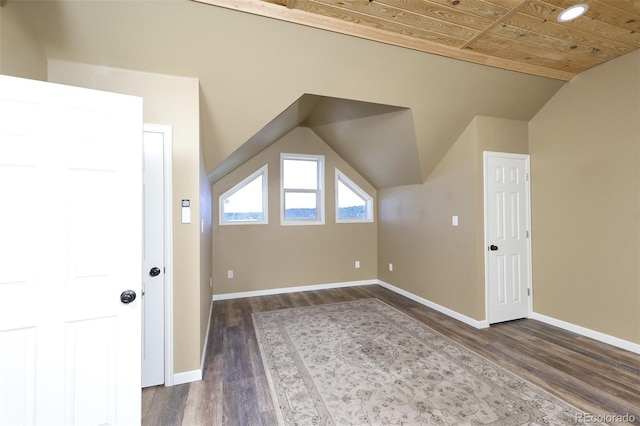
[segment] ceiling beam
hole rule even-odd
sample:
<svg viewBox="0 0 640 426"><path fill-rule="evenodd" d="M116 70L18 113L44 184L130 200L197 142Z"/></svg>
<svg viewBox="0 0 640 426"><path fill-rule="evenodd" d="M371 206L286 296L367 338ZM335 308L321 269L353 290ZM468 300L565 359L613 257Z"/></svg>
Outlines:
<svg viewBox="0 0 640 426"><path fill-rule="evenodd" d="M493 28L503 23L510 17L515 14L524 6L530 1L528 0L522 0L521 3L516 6L497 20L477 34L471 39L464 44L461 48L462 49L466 48L475 42L480 38L484 36Z"/></svg>

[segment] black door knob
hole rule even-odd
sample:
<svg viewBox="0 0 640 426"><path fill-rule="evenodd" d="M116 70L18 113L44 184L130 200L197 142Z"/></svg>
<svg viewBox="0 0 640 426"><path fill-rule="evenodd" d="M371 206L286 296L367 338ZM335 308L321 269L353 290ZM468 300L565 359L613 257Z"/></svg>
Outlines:
<svg viewBox="0 0 640 426"><path fill-rule="evenodd" d="M490 251L496 251L498 250L498 246L494 245L490 245L489 248Z"/></svg>
<svg viewBox="0 0 640 426"><path fill-rule="evenodd" d="M156 267L152 267L149 272L149 275L152 277L158 276L161 272L160 268Z"/></svg>
<svg viewBox="0 0 640 426"><path fill-rule="evenodd" d="M121 303L128 304L132 302L136 299L136 295L135 291L131 290L127 290L123 292L122 292L120 296Z"/></svg>

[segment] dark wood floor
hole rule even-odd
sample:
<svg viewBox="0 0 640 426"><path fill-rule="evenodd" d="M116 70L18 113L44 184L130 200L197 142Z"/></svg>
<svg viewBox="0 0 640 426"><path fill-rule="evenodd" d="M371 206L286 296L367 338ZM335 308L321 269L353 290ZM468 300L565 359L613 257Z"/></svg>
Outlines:
<svg viewBox="0 0 640 426"><path fill-rule="evenodd" d="M143 390L143 425L270 425L277 425L250 313L287 308L375 297L400 310L474 351L586 412L598 415L606 414L635 415L635 424L640 424L640 356L534 320L521 320L493 325L489 328L478 330L377 285L294 293L214 302L203 381L171 387L156 387Z"/></svg>

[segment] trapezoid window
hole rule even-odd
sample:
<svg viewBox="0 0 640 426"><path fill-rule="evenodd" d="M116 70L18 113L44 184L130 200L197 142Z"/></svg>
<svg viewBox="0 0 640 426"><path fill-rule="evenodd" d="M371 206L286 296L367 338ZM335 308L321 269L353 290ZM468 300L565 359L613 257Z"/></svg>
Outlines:
<svg viewBox="0 0 640 426"><path fill-rule="evenodd" d="M227 191L219 197L219 205L220 225L253 224L268 224L268 218L267 202L268 198L268 164L264 166Z"/></svg>
<svg viewBox="0 0 640 426"><path fill-rule="evenodd" d="M373 198L336 168L336 222L340 223L363 222L373 222Z"/></svg>

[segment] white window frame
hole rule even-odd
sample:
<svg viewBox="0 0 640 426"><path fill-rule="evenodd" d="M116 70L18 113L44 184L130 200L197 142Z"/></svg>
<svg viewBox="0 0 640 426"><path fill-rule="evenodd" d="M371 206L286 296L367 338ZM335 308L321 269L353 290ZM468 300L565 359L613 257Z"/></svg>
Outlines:
<svg viewBox="0 0 640 426"><path fill-rule="evenodd" d="M324 189L324 163L325 159L323 155L281 153L280 158L280 164L281 216L281 225L285 226L292 225L296 226L303 225L325 225L325 215L324 208L325 204ZM317 190L300 189L290 188L284 189L284 160L291 160L314 161L318 162ZM298 193L316 193L317 200L316 204L318 213L317 219L285 219L285 195L287 192Z"/></svg>
<svg viewBox="0 0 640 426"><path fill-rule="evenodd" d="M238 225L245 225L268 224L268 164L265 165L219 196L219 226ZM255 179L261 175L263 175L262 184L262 204L264 215L264 220L250 220L228 221L224 221L224 200L240 190Z"/></svg>
<svg viewBox="0 0 640 426"><path fill-rule="evenodd" d="M335 213L336 223L357 223L374 222L373 197L357 185L342 172L336 168L335 171ZM367 216L363 219L356 218L352 219L339 219L339 209L338 192L339 182L341 182L365 201L365 215Z"/></svg>

